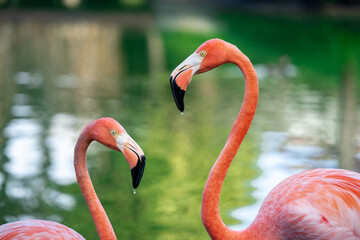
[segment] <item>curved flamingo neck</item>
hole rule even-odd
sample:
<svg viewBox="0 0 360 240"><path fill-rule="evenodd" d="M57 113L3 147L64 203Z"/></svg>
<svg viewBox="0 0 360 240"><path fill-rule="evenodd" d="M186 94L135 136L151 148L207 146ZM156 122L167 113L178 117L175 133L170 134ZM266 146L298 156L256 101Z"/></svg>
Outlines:
<svg viewBox="0 0 360 240"><path fill-rule="evenodd" d="M90 178L87 167L86 160L86 152L88 147L93 140L88 134L87 127L81 134L79 138L75 147L74 156L74 163L77 180L83 195L86 201L98 233L101 240L107 239L108 240L112 239L116 239L115 233L103 207L97 196Z"/></svg>
<svg viewBox="0 0 360 240"><path fill-rule="evenodd" d="M228 228L222 221L219 211L219 204L222 185L230 165L238 150L252 122L256 109L258 97L258 85L256 73L249 59L239 50L233 46L230 49L228 62L236 64L242 72L245 78L245 92L243 104L231 130L230 134L224 147L217 160L213 166L208 177L203 193L201 214L203 223L211 238L214 239L251 239L251 234L248 229L241 231L235 231Z"/></svg>

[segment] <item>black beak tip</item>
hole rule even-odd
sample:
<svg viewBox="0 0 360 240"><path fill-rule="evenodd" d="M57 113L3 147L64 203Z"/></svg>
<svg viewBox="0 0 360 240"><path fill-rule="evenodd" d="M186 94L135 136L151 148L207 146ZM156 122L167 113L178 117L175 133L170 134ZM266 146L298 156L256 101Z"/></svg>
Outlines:
<svg viewBox="0 0 360 240"><path fill-rule="evenodd" d="M140 160L139 158L136 165L136 166L131 169L132 180L133 188L136 189L139 185L141 181L145 167L146 161L146 159L144 155L142 155Z"/></svg>
<svg viewBox="0 0 360 240"><path fill-rule="evenodd" d="M170 83L173 96L173 97L178 108L181 112L184 112L184 99L185 91L183 90L177 85L176 80L177 79L172 79L172 75L170 78Z"/></svg>

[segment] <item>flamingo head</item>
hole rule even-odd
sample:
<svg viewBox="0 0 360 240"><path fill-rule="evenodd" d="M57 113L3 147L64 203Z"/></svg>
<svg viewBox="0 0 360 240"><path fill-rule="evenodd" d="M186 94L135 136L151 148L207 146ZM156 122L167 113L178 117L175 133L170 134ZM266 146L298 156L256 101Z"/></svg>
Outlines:
<svg viewBox="0 0 360 240"><path fill-rule="evenodd" d="M196 51L187 58L179 65L175 69L172 73L170 77L170 83L174 99L178 108L182 113L184 110L184 104L183 100L187 87L190 83L193 75L206 72L221 65L225 63L230 62L228 54L230 48L236 47L231 44L220 39L210 39L202 44Z"/></svg>
<svg viewBox="0 0 360 240"><path fill-rule="evenodd" d="M144 153L137 143L130 137L122 126L115 120L111 118L101 118L88 125L90 128L91 138L112 149L117 151L122 152L131 169L132 179L133 188L136 189L140 183L143 173L145 167L146 159Z"/></svg>

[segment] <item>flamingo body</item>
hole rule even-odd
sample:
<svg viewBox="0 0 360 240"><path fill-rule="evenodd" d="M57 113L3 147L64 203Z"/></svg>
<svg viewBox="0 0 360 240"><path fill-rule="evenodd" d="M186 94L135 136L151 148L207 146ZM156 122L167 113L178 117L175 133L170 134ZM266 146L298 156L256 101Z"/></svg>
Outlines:
<svg viewBox="0 0 360 240"><path fill-rule="evenodd" d="M341 239L351 240L360 239L360 174L346 170L334 169L314 169L294 175L284 180L273 189L265 199L254 222L245 231L255 239L316 239L320 240ZM257 235L260 231L261 235Z"/></svg>
<svg viewBox="0 0 360 240"><path fill-rule="evenodd" d="M72 229L66 226L56 222L51 221L39 220L22 220L24 221L19 221L5 224L0 226L0 240L18 240L39 239L66 240L70 239L75 240L84 240L84 238L78 233Z"/></svg>
<svg viewBox="0 0 360 240"><path fill-rule="evenodd" d="M249 59L234 45L219 39L211 39L204 43L172 72L170 79L171 88L176 105L180 111L184 112L184 95L193 75L203 73L226 63L232 63L238 66L245 78L245 91L243 103L223 149L211 170L205 185L203 193L201 213L203 225L212 239L221 240L243 239L250 240L360 240L360 174L350 171L335 169L319 169L303 172L286 179L274 188L265 199L257 216L249 227L241 231L230 230L223 222L219 212L220 196L222 185L228 170L250 126L255 114L259 92L256 72Z"/></svg>
<svg viewBox="0 0 360 240"><path fill-rule="evenodd" d="M145 165L145 157L143 151L133 139L127 134L125 130L118 122L111 118L101 118L88 124L81 133L76 144L74 151L74 164L77 181L87 204L91 215L98 233L101 240L117 240L111 224L101 203L97 196L89 175L86 162L86 152L89 146L92 141L98 141L109 148L123 153L126 160L130 166L134 190L138 187L142 177ZM25 220L5 224L0 226L0 240L26 240L30 239L43 240L47 239L58 240L83 240L84 238L77 232L61 224L52 221L38 220Z"/></svg>

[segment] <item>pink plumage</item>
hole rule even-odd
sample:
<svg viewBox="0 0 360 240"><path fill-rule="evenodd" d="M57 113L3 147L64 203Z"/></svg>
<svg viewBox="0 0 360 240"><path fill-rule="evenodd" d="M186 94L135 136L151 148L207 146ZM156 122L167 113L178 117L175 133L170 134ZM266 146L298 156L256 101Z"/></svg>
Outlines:
<svg viewBox="0 0 360 240"><path fill-rule="evenodd" d="M265 199L260 210L258 215L253 223L247 230L250 232L262 231L264 239L271 239L276 236L280 239L313 239L344 239L349 240L356 239L360 239L360 174L349 171L337 169L316 169L297 174L286 179L276 186Z"/></svg>
<svg viewBox="0 0 360 240"><path fill-rule="evenodd" d="M35 239L40 240L44 239L61 240L69 239L74 240L85 240L80 234L68 227L59 223L51 221L39 220L24 220L5 224L0 226L0 240L22 240Z"/></svg>

